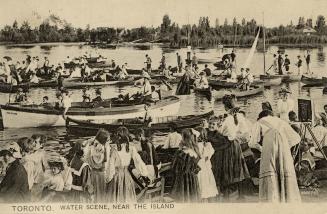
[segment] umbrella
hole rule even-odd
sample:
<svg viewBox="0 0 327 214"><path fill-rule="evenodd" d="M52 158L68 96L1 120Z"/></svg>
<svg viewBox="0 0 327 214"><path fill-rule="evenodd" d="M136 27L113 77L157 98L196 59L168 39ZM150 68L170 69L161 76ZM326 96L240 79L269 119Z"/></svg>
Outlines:
<svg viewBox="0 0 327 214"><path fill-rule="evenodd" d="M8 56L6 56L2 57L8 61L11 61L12 59L12 58Z"/></svg>

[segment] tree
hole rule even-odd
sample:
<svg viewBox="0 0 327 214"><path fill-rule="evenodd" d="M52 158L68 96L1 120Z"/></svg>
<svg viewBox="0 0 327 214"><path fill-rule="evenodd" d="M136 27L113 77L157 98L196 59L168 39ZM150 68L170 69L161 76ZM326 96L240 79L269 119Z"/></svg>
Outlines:
<svg viewBox="0 0 327 214"><path fill-rule="evenodd" d="M244 17L242 20L242 24L241 22L242 26L244 26L246 25L246 21Z"/></svg>
<svg viewBox="0 0 327 214"><path fill-rule="evenodd" d="M299 17L299 19L298 23L297 28L300 29L304 28L305 24L305 20L304 17Z"/></svg>
<svg viewBox="0 0 327 214"><path fill-rule="evenodd" d="M233 19L233 26L235 27L237 25L237 21L235 16Z"/></svg>
<svg viewBox="0 0 327 214"><path fill-rule="evenodd" d="M321 15L320 15L317 17L316 24L315 28L319 34L320 32L321 34L325 32L326 23L325 22L325 17Z"/></svg>
<svg viewBox="0 0 327 214"><path fill-rule="evenodd" d="M228 25L228 21L226 17L224 21L224 26L227 26Z"/></svg>
<svg viewBox="0 0 327 214"><path fill-rule="evenodd" d="M306 25L306 26L312 28L313 26L313 22L311 18L309 18L308 20L307 18Z"/></svg>
<svg viewBox="0 0 327 214"><path fill-rule="evenodd" d="M161 32L162 34L166 34L169 30L170 24L171 26L171 21L168 15L166 13L163 17L163 21L162 21L160 33Z"/></svg>
<svg viewBox="0 0 327 214"><path fill-rule="evenodd" d="M215 23L215 28L219 28L220 24L219 25L219 20L220 19L216 18Z"/></svg>

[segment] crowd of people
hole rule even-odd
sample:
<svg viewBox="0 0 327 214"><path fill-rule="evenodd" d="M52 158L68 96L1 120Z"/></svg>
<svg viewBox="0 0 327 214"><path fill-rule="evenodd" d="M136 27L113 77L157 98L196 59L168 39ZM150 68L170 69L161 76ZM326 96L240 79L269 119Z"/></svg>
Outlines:
<svg viewBox="0 0 327 214"><path fill-rule="evenodd" d="M209 202L241 200L244 196L244 184L254 177L258 177L259 195L259 201L268 202L300 202L301 198L298 184L307 185L316 183L304 176L297 176L294 163L301 164L295 158L300 152L302 159L309 163L306 167L314 168L314 162L312 156L312 138L307 137L305 147L300 142L303 137L301 131L296 122L297 118L294 109L294 103L289 96L290 92L282 88L275 111L268 102L262 103L262 109L255 123L251 122L237 105L235 95L225 95L223 99L225 114L218 116L211 116L208 120L204 119L198 127L179 130L175 123L171 123L171 129L163 145L157 146L152 143L150 135L141 129L132 132L123 126L113 133L100 129L95 137L85 140L80 140L68 142L60 142L56 139L38 135L19 139L15 142L7 142L1 149L3 179L0 185L0 197L3 201L10 202L44 201L53 202L63 201L86 202L134 202L139 201L146 187L155 187L160 185L160 169L162 164L157 152L164 152L168 149L176 149L171 162L172 185L168 195L176 202ZM249 155L245 156L244 145L248 145L251 149L250 156L261 164L256 176L246 161ZM326 111L320 114L322 123L318 128L314 127L314 133L322 133L319 139L327 134L326 123Z"/></svg>

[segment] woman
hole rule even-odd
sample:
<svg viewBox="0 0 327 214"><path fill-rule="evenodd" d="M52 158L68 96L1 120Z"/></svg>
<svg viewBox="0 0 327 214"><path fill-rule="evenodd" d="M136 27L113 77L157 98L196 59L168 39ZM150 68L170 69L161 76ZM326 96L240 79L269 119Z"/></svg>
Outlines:
<svg viewBox="0 0 327 214"><path fill-rule="evenodd" d="M288 122L289 120L288 116L289 112L294 110L294 102L290 97L289 99L289 95L291 92L284 88L282 88L279 92L280 98L277 103L277 114L279 117L280 118Z"/></svg>
<svg viewBox="0 0 327 214"><path fill-rule="evenodd" d="M198 163L198 164L201 169L199 173L198 172L198 177L200 188L200 194L202 201L207 201L212 199L218 195L218 192L215 180L215 178L212 171L212 165L210 160L213 154L214 154L214 150L210 142L207 142L207 132L205 128L198 128L199 134L198 141L199 141L197 145L198 145L200 153L200 158L201 158Z"/></svg>
<svg viewBox="0 0 327 214"><path fill-rule="evenodd" d="M134 181L129 170L129 165L133 162L136 169L143 177L147 177L148 175L147 167L144 163L134 147L129 144L129 140L128 131L125 127L121 127L117 132L115 139L112 140L115 144L111 149L111 151L108 165L107 166L106 182L108 182L108 201L113 203L117 203L136 202L137 199L135 190Z"/></svg>
<svg viewBox="0 0 327 214"><path fill-rule="evenodd" d="M196 138L194 130L190 129L184 129L182 135L183 139L179 149L176 153L173 162L172 167L172 171L175 175L174 178L172 190L172 196L176 202L198 202L201 200L199 183L197 175L201 168L197 165L200 158L200 154L199 149L196 142Z"/></svg>
<svg viewBox="0 0 327 214"><path fill-rule="evenodd" d="M105 165L108 159L108 155L110 150L108 143L110 139L109 134L106 130L100 129L97 134L95 138L90 140L89 145L86 146L85 151L85 161L90 167L92 171L91 174L91 181L94 186L94 202L105 202Z"/></svg>
<svg viewBox="0 0 327 214"><path fill-rule="evenodd" d="M215 166L216 181L223 195L228 199L233 192L238 192L239 196L243 196L241 194L239 186L241 182L250 177L240 145L244 143L248 140L250 133L249 127L249 123L245 119L243 114L238 113L239 109L236 107L235 102L236 100L234 95L225 95L223 98L223 103L227 114L223 121L219 130L220 135L216 133L208 139L211 140L216 152L212 161ZM217 127L211 127L211 129L217 129Z"/></svg>
<svg viewBox="0 0 327 214"><path fill-rule="evenodd" d="M300 202L301 199L297 183L297 180L292 157L290 149L300 142L301 138L291 127L288 123L281 119L270 115L268 113L256 122L249 145L252 147L259 147L262 152L261 157L259 177L259 199L263 202ZM262 138L262 148L258 143Z"/></svg>

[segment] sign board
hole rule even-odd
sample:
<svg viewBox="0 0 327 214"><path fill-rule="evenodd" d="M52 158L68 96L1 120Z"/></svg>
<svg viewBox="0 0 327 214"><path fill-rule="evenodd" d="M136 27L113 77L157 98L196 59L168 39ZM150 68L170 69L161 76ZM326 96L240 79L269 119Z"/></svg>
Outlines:
<svg viewBox="0 0 327 214"><path fill-rule="evenodd" d="M309 99L298 99L298 116L299 122L313 122L313 114L312 101Z"/></svg>

